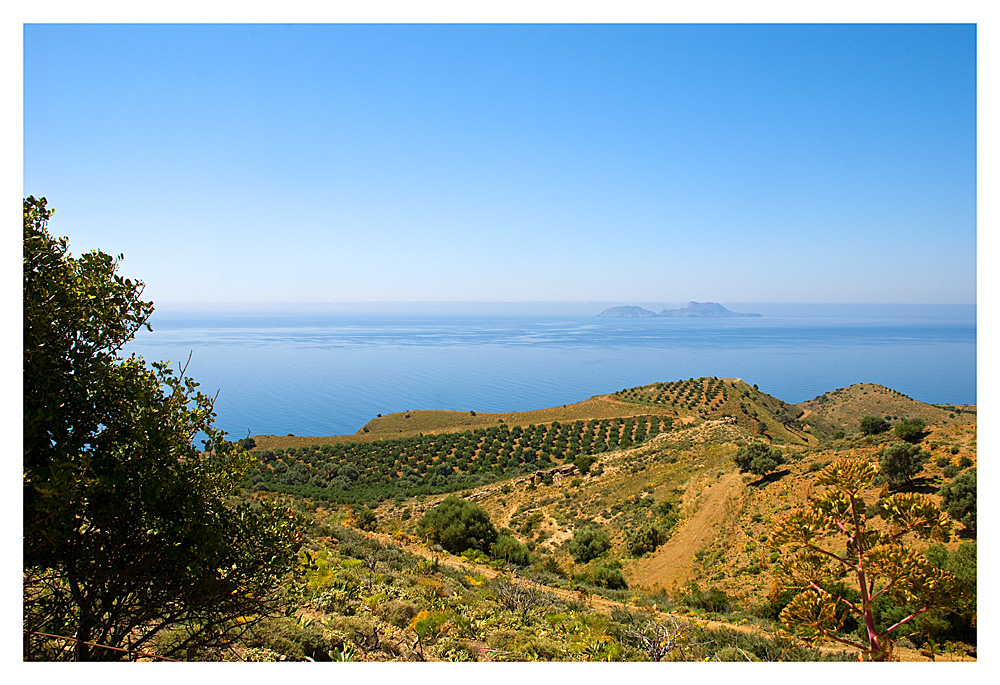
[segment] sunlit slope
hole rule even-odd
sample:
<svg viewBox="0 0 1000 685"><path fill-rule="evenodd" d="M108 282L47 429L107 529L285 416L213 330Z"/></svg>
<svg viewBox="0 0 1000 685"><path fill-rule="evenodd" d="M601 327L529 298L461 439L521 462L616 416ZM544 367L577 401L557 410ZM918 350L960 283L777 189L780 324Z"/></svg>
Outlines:
<svg viewBox="0 0 1000 685"><path fill-rule="evenodd" d="M917 401L898 391L876 384L860 383L828 392L813 399L796 405L806 413L805 421L821 425L827 430L842 430L848 433L858 431L860 420L866 416L877 416L893 423L901 419L923 418L930 425L945 425L975 424L977 420L976 405L933 405Z"/></svg>
<svg viewBox="0 0 1000 685"><path fill-rule="evenodd" d="M735 418L737 424L751 433L779 443L808 445L818 442L817 427L825 434L827 427L824 423L819 426L806 420L804 409L773 397L737 378L722 379L715 377L703 377L679 381L656 383L615 392L612 397L634 404L671 410L682 416L688 416L700 419L716 419L728 416Z"/></svg>

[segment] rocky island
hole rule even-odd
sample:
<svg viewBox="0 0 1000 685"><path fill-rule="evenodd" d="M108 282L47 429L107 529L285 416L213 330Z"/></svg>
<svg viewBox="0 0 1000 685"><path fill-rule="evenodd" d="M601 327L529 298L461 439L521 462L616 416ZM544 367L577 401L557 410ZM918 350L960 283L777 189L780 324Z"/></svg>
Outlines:
<svg viewBox="0 0 1000 685"><path fill-rule="evenodd" d="M621 318L651 317L701 318L740 317L758 317L762 315L755 313L740 313L734 312L717 303L706 302L702 303L691 301L686 307L678 309L664 309L657 313L650 310L635 306L620 306L607 309L600 313L599 316Z"/></svg>

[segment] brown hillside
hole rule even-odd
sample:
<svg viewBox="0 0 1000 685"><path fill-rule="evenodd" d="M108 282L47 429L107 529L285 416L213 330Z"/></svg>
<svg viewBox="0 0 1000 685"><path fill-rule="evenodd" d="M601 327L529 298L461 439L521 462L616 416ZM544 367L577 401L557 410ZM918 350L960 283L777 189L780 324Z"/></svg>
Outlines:
<svg viewBox="0 0 1000 685"><path fill-rule="evenodd" d="M886 418L891 423L906 418L922 418L932 425L976 424L976 406L947 407L932 405L917 401L897 391L875 384L862 383L831 391L798 405L811 420L819 419L848 433L858 432L860 419L868 415Z"/></svg>

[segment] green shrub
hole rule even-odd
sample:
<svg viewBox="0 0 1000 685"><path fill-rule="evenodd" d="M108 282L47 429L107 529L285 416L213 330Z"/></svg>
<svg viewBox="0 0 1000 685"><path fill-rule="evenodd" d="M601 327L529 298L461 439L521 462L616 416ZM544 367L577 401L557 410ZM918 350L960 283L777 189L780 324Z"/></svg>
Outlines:
<svg viewBox="0 0 1000 685"><path fill-rule="evenodd" d="M510 535L499 535L496 542L491 546L491 555L496 559L500 559L519 566L525 566L529 564L530 556L528 549L522 544Z"/></svg>
<svg viewBox="0 0 1000 685"><path fill-rule="evenodd" d="M942 499L943 508L952 518L962 522L967 529L975 535L977 530L977 470L972 468L955 477L952 482L941 487L938 492Z"/></svg>
<svg viewBox="0 0 1000 685"><path fill-rule="evenodd" d="M628 585L621 571L621 564L617 562L602 562L596 565L589 567L580 573L574 575L574 580L596 587L614 590L622 590L627 589Z"/></svg>
<svg viewBox="0 0 1000 685"><path fill-rule="evenodd" d="M779 466L786 463L786 459L778 448L772 447L760 440L750 445L739 449L733 459L741 473L750 473L761 476L773 471Z"/></svg>
<svg viewBox="0 0 1000 685"><path fill-rule="evenodd" d="M724 613L730 611L733 605L733 600L728 596L726 592L718 588L710 588L706 591L702 591L696 583L692 582L688 589L688 593L681 598L684 603L693 608L698 608L717 613Z"/></svg>
<svg viewBox="0 0 1000 685"><path fill-rule="evenodd" d="M322 631L309 625L303 625L294 619L282 617L270 619L255 627L245 640L246 646L254 648L262 648L276 652L291 660L301 661L307 656L315 661L330 661L329 652L338 646L323 636Z"/></svg>
<svg viewBox="0 0 1000 685"><path fill-rule="evenodd" d="M860 422L860 428L861 432L867 435L876 435L888 431L890 427L889 423L881 417L869 415L862 418Z"/></svg>
<svg viewBox="0 0 1000 685"><path fill-rule="evenodd" d="M907 442L919 442L923 436L926 425L926 421L922 418L905 419L904 418L894 426L894 431L897 437Z"/></svg>
<svg viewBox="0 0 1000 685"><path fill-rule="evenodd" d="M594 569L591 577L593 586L594 585L611 589L628 589L628 585L622 573L620 568L610 565L601 565Z"/></svg>
<svg viewBox="0 0 1000 685"><path fill-rule="evenodd" d="M434 508L428 511L417 524L417 534L429 541L438 543L444 548L456 554L470 548L486 550L497 540L498 534L489 517L488 512L475 503L451 495Z"/></svg>
<svg viewBox="0 0 1000 685"><path fill-rule="evenodd" d="M611 548L610 536L604 529L597 526L587 526L575 530L568 546L568 550L577 563L585 563L598 557Z"/></svg>
<svg viewBox="0 0 1000 685"><path fill-rule="evenodd" d="M625 536L625 546L630 555L638 557L654 551L668 539L668 535L661 527L654 523L646 523L637 528L626 531Z"/></svg>
<svg viewBox="0 0 1000 685"><path fill-rule="evenodd" d="M404 629L409 625L412 620L420 611L419 607L411 602L399 600L392 600L381 605L380 612L386 621L397 628Z"/></svg>

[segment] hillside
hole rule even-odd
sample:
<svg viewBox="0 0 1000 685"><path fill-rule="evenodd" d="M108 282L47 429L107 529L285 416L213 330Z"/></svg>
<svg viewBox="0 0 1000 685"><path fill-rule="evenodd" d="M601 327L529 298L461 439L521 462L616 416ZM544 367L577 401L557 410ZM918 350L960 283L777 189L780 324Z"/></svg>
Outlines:
<svg viewBox="0 0 1000 685"><path fill-rule="evenodd" d="M611 396L622 401L648 406L668 408L679 415L701 420L716 419L728 416L734 417L737 423L752 433L776 442L795 444L815 444L820 438L812 433L817 424L803 422L804 411L800 408L782 401L762 392L738 378L724 379L706 378L660 383L626 389L615 393ZM818 423L823 435L826 431L826 426Z"/></svg>
<svg viewBox="0 0 1000 685"><path fill-rule="evenodd" d="M670 660L854 660L857 654L828 643L816 650L778 635L777 615L791 595L774 590L779 557L767 542L776 523L805 502L818 472L837 458L876 460L878 451L894 440L893 434L862 436L854 425L860 417L884 410L890 421L918 416L929 422L920 445L931 454L913 486L939 504L938 488L977 466L975 407L945 408L920 403L883 387L860 383L799 405L785 403L738 379L705 378L628 388L571 405L521 413L409 412L372 419L358 434L282 448L261 463L306 478L317 469L337 466L340 472L326 485L355 498L334 502L270 480L255 482L255 497L284 497L314 521L309 544L311 569L303 581L298 630L317 630L339 656L363 661L408 660L649 660L634 632L638 625L682 628L686 646L668 652ZM505 561L477 551L457 556L420 537L419 521L453 493L482 507L520 561ZM906 661L971 659L976 654L974 622L958 616L936 624L933 643L925 623L915 622L896 646L895 657ZM738 472L732 459L739 448L762 438L779 447L789 461L766 479ZM609 547L592 561L576 559L573 542L580 530L606 531ZM942 553L975 562L975 535L958 522ZM364 485L389 463L405 484ZM655 528L664 536L649 547L642 536ZM420 633L419 620L439 622L434 632ZM872 503L883 493L876 487L862 494ZM266 643L283 655L281 640ZM273 449L257 447L259 457Z"/></svg>
<svg viewBox="0 0 1000 685"><path fill-rule="evenodd" d="M808 421L824 422L847 432L856 431L863 416L879 416L891 422L906 418L924 418L929 424L976 423L976 411L974 406L945 406L925 404L896 391L877 384L860 383L825 393L813 399L796 405L805 413Z"/></svg>
<svg viewBox="0 0 1000 685"><path fill-rule="evenodd" d="M975 422L975 408L942 408L921 403L881 386L863 384L842 389L800 405L786 403L737 378L702 377L629 388L572 404L531 411L499 413L417 410L375 417L351 436L254 436L254 447L262 461L247 479L247 487L345 503L379 501L385 498L449 492L573 463L579 456L592 456L646 442L660 434L723 419L742 429L749 440L760 439L780 445L812 447L857 433L859 418L883 409L890 422L920 416L933 426Z"/></svg>

